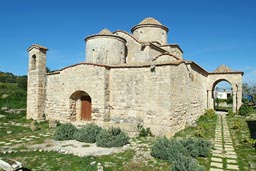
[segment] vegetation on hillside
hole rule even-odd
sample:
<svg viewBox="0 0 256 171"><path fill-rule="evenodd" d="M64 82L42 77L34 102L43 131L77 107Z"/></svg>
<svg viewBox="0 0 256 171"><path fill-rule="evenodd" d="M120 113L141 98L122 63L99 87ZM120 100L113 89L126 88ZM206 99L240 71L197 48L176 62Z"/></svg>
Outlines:
<svg viewBox="0 0 256 171"><path fill-rule="evenodd" d="M0 72L0 108L4 107L13 108L25 108L26 106L26 99L27 81L27 76L15 76L14 74L10 73L8 73Z"/></svg>

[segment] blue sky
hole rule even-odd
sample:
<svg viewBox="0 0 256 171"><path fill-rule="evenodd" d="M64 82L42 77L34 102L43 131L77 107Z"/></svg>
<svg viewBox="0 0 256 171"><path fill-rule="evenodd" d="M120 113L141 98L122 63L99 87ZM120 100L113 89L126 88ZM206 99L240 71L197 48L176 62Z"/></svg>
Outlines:
<svg viewBox="0 0 256 171"><path fill-rule="evenodd" d="M26 50L33 43L40 44L49 48L47 56L47 65L52 71L66 66L85 61L85 45L84 38L89 35L97 33L105 27L112 31L123 30L130 32L131 28L142 20L147 17L154 17L169 28L169 43L178 43L184 52L184 59L191 60L197 63L208 71L212 71L222 64L225 64L235 70L245 71L244 82L252 83L256 83L256 57L255 53L256 47L256 0L250 0L162 0L154 1L144 0L140 1L136 0L125 1L119 0L98 1L74 0L45 0L41 1L27 0L2 0L0 4L0 71L8 72L12 72L18 75L27 75L28 56Z"/></svg>

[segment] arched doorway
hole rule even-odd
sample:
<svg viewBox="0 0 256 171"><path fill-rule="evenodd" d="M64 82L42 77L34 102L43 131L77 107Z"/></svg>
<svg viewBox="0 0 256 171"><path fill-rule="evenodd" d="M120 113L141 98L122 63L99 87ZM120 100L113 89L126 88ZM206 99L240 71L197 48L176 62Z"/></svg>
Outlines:
<svg viewBox="0 0 256 171"><path fill-rule="evenodd" d="M91 98L89 94L83 91L75 91L70 97L70 102L71 116L77 120L91 121L91 110L92 109L91 104Z"/></svg>
<svg viewBox="0 0 256 171"><path fill-rule="evenodd" d="M233 94L233 89L231 84L228 80L222 79L215 81L212 88L212 96L214 100L214 109L218 111L226 111L233 110L233 95L236 96L236 94Z"/></svg>
<svg viewBox="0 0 256 171"><path fill-rule="evenodd" d="M244 73L240 71L234 71L230 68L224 65L223 65L219 67L214 71L209 73L208 72L207 89L207 108L209 109L213 109L214 107L214 100L213 95L215 86L220 82L222 81L226 81L231 85L232 89L233 105L232 104L233 112L237 112L242 103L242 78Z"/></svg>

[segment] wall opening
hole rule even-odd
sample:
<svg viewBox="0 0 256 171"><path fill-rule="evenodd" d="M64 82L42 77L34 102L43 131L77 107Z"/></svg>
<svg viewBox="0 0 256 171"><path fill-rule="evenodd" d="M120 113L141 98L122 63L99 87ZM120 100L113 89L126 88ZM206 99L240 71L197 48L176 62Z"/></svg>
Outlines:
<svg viewBox="0 0 256 171"><path fill-rule="evenodd" d="M32 55L31 62L31 69L36 69L36 62L37 58L36 60L36 55Z"/></svg>
<svg viewBox="0 0 256 171"><path fill-rule="evenodd" d="M90 121L92 117L91 115L92 111L92 106L91 102L92 102L90 95L84 91L76 91L70 96L71 102L70 100L71 117L73 120L77 120Z"/></svg>
<svg viewBox="0 0 256 171"><path fill-rule="evenodd" d="M212 95L214 103L214 109L217 111L232 111L233 107L233 90L232 86L230 82L226 80L217 80L213 85Z"/></svg>

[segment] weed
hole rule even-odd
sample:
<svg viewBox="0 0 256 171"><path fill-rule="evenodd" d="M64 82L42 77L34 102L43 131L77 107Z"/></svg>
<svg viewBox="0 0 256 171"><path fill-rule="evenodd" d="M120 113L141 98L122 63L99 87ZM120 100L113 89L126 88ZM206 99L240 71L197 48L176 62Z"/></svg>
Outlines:
<svg viewBox="0 0 256 171"><path fill-rule="evenodd" d="M152 132L151 132L150 128L146 128L146 129L142 126L144 125L139 124L138 123L137 128L139 131L139 137L142 137L153 136Z"/></svg>

